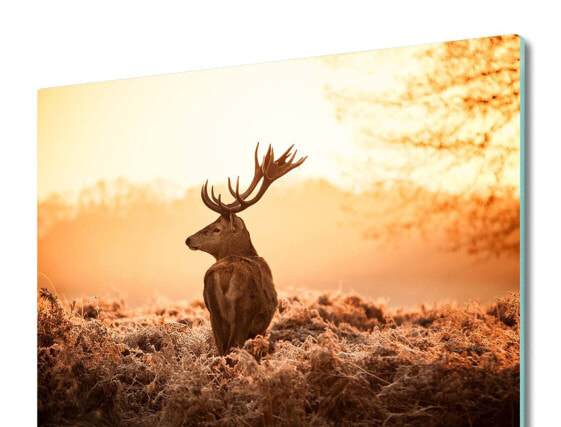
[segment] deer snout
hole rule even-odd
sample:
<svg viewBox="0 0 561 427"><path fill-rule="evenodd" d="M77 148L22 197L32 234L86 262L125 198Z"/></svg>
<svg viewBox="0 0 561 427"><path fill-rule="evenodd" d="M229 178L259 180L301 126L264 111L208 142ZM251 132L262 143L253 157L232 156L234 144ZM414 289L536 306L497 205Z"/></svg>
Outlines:
<svg viewBox="0 0 561 427"><path fill-rule="evenodd" d="M188 237L185 242L188 247L193 250L198 250L200 246L196 244L194 244L192 237Z"/></svg>

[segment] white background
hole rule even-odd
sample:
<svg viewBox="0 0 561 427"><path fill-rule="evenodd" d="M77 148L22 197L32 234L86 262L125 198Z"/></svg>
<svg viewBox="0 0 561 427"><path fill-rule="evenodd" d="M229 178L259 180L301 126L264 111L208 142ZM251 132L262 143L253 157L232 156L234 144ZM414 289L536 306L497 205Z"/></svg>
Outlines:
<svg viewBox="0 0 561 427"><path fill-rule="evenodd" d="M551 425L558 422L559 391L559 315L561 308L559 201L561 142L559 127L561 120L559 13L546 2L485 1L461 2L440 1L408 2L278 2L275 6L254 2L206 2L204 6L189 6L184 3L131 1L98 1L4 2L0 12L0 102L2 197L1 243L2 289L0 304L0 344L2 383L0 388L3 425L32 425L36 423L36 326L35 322L36 260L36 90L45 87L322 55L475 37L515 33L522 35L527 41L528 81L528 227L528 324L527 339L529 418L532 425Z"/></svg>

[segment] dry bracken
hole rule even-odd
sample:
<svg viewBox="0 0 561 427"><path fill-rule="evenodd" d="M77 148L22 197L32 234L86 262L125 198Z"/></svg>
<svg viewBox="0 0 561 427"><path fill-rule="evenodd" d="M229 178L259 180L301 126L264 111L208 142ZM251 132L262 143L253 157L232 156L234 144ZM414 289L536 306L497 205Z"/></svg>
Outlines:
<svg viewBox="0 0 561 427"><path fill-rule="evenodd" d="M485 307L473 301L466 306L447 304L419 307L415 310L389 310L381 304L357 296L325 293L281 298L279 308L265 337L258 336L225 357L218 356L214 345L207 312L200 301L130 310L123 301L87 301L68 304L46 290L41 290L38 299L38 416L40 425L160 425L164 426L203 425L519 425L519 294L508 295Z"/></svg>

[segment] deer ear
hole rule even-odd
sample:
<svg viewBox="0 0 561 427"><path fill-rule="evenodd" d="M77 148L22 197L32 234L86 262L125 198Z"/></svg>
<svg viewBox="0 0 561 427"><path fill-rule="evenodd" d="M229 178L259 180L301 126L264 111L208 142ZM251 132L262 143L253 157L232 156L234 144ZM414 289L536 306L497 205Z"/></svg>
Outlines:
<svg viewBox="0 0 561 427"><path fill-rule="evenodd" d="M244 224L241 218L237 216L234 214L232 214L231 225L233 232L235 233L239 232L244 229Z"/></svg>

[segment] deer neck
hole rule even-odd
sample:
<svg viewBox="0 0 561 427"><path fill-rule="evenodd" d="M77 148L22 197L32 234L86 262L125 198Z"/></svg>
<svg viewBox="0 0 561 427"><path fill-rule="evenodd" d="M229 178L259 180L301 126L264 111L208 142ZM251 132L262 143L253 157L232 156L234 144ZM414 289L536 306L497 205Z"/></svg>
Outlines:
<svg viewBox="0 0 561 427"><path fill-rule="evenodd" d="M251 257L258 256L257 252L254 247L249 237L250 236L243 236L248 238L240 239L233 239L229 241L227 245L220 249L218 254L215 255L216 260L218 261L228 256L234 256Z"/></svg>

